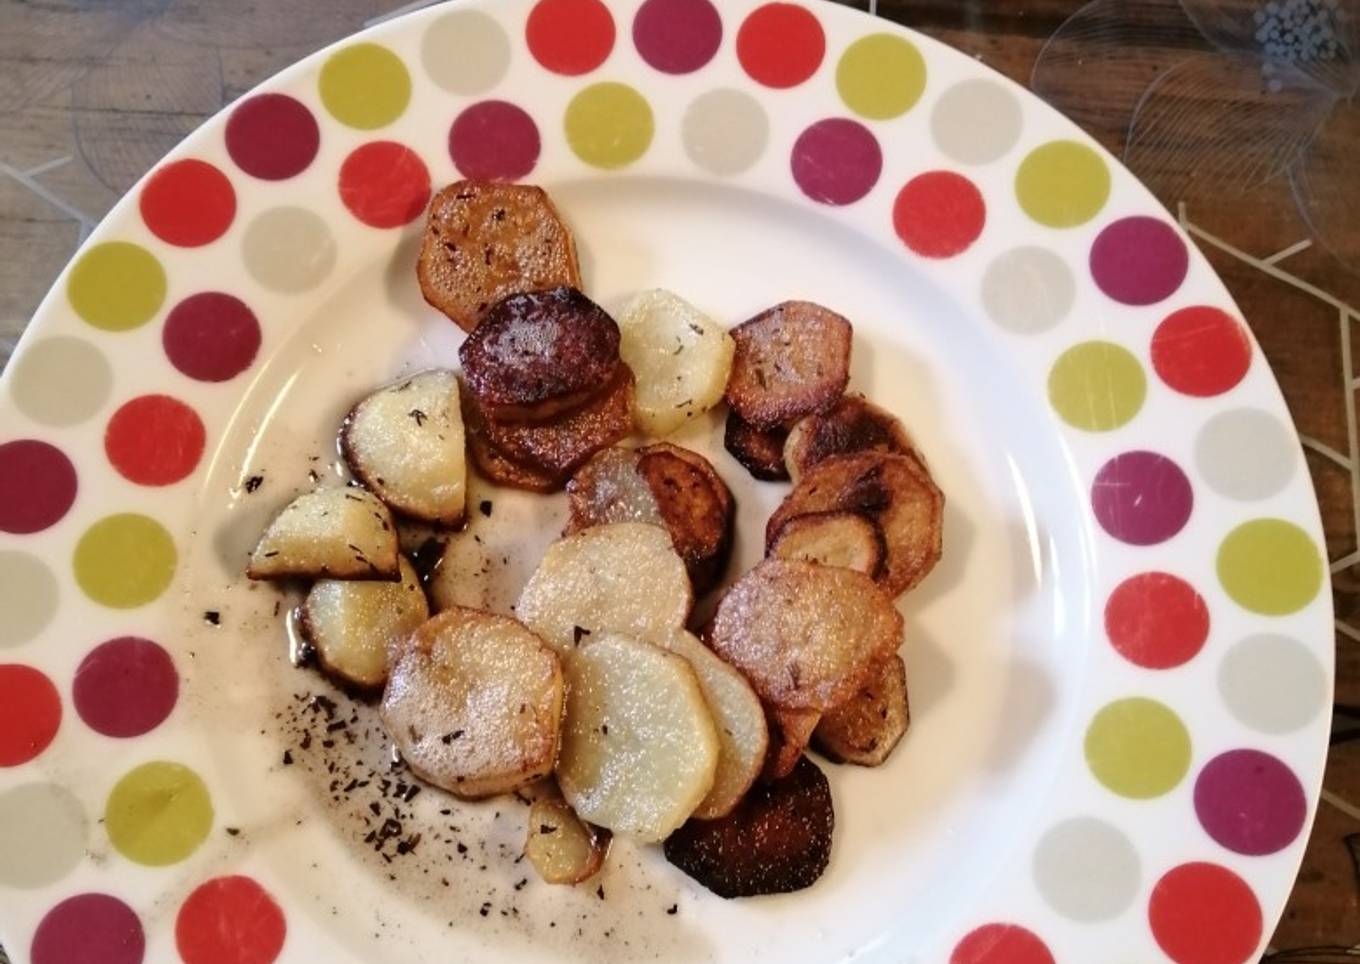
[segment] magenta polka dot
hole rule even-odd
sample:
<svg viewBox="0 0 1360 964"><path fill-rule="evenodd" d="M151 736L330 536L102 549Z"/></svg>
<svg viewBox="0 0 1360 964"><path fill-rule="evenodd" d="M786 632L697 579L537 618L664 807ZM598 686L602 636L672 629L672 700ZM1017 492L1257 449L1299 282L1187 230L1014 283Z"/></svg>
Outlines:
<svg viewBox="0 0 1360 964"><path fill-rule="evenodd" d="M1274 853L1290 845L1302 831L1308 813L1305 793L1297 777L1284 763L1272 755L1252 749L1240 749L1221 754L1207 764L1197 778L1194 793L1195 809L1202 826L1215 841L1235 853L1256 856Z"/></svg>
<svg viewBox="0 0 1360 964"><path fill-rule="evenodd" d="M261 343L261 329L253 312L239 299L221 292L204 292L186 298L169 313L163 332L163 347L171 362L179 371L193 379L210 382L227 381L248 368L255 358Z"/></svg>
<svg viewBox="0 0 1360 964"><path fill-rule="evenodd" d="M1186 474L1170 459L1154 452L1134 451L1115 456L1100 469L1093 484L1091 496L1093 510L1102 528L1113 537L1125 543L1143 546L1158 544L1171 538L1181 530L1189 519L1193 505L1193 492Z"/></svg>
<svg viewBox="0 0 1360 964"><path fill-rule="evenodd" d="M309 166L318 153L320 138L319 126L312 112L299 101L286 95L270 93L251 97L241 102L231 113L225 132L226 147L232 159L245 173L264 180L283 180L299 174Z"/></svg>
<svg viewBox="0 0 1360 964"><path fill-rule="evenodd" d="M1122 219L1106 227L1097 237L1090 254L1090 269L1096 283L1105 294L1116 301L1133 306L1148 306L1164 300L1176 292L1186 277L1189 265L1189 254L1186 246L1172 226L1161 219L1140 216Z"/></svg>
<svg viewBox="0 0 1360 964"><path fill-rule="evenodd" d="M83 659L75 674L72 697L76 710L84 722L97 732L110 737L133 737L147 733L166 719L176 703L179 687L179 678L170 655L162 647L151 641L135 637L123 637L100 644Z"/></svg>
<svg viewBox="0 0 1360 964"><path fill-rule="evenodd" d="M834 205L846 205L861 199L873 188L881 173L883 160L880 146L871 132L859 122L842 118L831 118L814 123L801 134L794 145L791 157L792 174L800 189L814 201Z"/></svg>
<svg viewBox="0 0 1360 964"><path fill-rule="evenodd" d="M472 105L461 112L452 125L449 136L449 151L460 173L468 179L514 181L527 176L536 164L541 148L539 131L529 114L514 104L499 100L489 100Z"/></svg>
<svg viewBox="0 0 1360 964"><path fill-rule="evenodd" d="M42 919L34 935L30 949L31 964L140 964L144 957L145 937L141 922L131 908L115 897L100 893L85 893L65 899L50 910Z"/></svg>
<svg viewBox="0 0 1360 964"><path fill-rule="evenodd" d="M719 49L722 37L722 24L719 12L709 0L646 0L638 10L633 23L633 42L644 61L657 70L671 74L685 74L700 69L709 62Z"/></svg>
<svg viewBox="0 0 1360 964"><path fill-rule="evenodd" d="M46 442L26 439L0 444L0 531L15 534L30 534L44 530L59 521L71 508L77 492L77 476L73 465L64 453Z"/></svg>

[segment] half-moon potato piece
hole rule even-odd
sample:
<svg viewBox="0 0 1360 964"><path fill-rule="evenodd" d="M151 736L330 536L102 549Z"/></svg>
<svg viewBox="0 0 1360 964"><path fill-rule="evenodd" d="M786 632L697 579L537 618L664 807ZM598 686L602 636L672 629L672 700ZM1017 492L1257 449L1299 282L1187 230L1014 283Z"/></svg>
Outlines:
<svg viewBox="0 0 1360 964"><path fill-rule="evenodd" d="M405 516L451 528L464 520L466 492L465 446L457 376L449 370L430 370L413 375L364 399L348 414L340 435L341 452L353 475L393 509Z"/></svg>
<svg viewBox="0 0 1360 964"><path fill-rule="evenodd" d="M796 482L807 469L831 456L858 452L873 451L906 455L915 451L912 439L903 425L895 416L857 394L842 396L827 412L808 415L795 423L784 445L783 457L789 476Z"/></svg>
<svg viewBox="0 0 1360 964"><path fill-rule="evenodd" d="M355 487L321 489L299 496L281 510L265 530L251 556L246 572L249 578L259 580L295 578L374 579L393 581L400 580L398 537L389 508L369 491Z"/></svg>
<svg viewBox="0 0 1360 964"><path fill-rule="evenodd" d="M770 308L731 331L737 346L725 396L729 404L742 420L758 428L773 428L810 413L827 410L841 397L848 383L853 328L848 320L825 307L806 301L789 301Z"/></svg>
<svg viewBox="0 0 1360 964"><path fill-rule="evenodd" d="M587 644L566 662L567 704L557 776L564 796L581 819L643 841L660 841L685 822L712 789L720 752L717 731L694 671L686 659L639 640L618 634L607 634Z"/></svg>
<svg viewBox="0 0 1360 964"><path fill-rule="evenodd" d="M454 608L433 617L414 632L395 655L380 709L383 725L415 775L460 797L472 799L510 792L552 772L557 752L564 699L563 675L556 655L543 641L514 619L470 609Z"/></svg>
<svg viewBox="0 0 1360 964"><path fill-rule="evenodd" d="M595 875L602 867L612 835L608 830L593 826L581 820L564 800L554 794L536 799L528 811L528 830L524 852L542 879L549 884L577 884Z"/></svg>
<svg viewBox="0 0 1360 964"><path fill-rule="evenodd" d="M824 565L853 569L874 578L881 574L886 556L886 546L882 531L872 520L852 512L821 512L793 517L786 522L776 535L769 548L769 556L786 559L799 559Z"/></svg>
<svg viewBox="0 0 1360 964"><path fill-rule="evenodd" d="M875 767L884 763L910 727L910 718L905 667L902 657L895 655L883 663L878 669L847 702L825 714L814 732L813 741L816 748L833 761Z"/></svg>

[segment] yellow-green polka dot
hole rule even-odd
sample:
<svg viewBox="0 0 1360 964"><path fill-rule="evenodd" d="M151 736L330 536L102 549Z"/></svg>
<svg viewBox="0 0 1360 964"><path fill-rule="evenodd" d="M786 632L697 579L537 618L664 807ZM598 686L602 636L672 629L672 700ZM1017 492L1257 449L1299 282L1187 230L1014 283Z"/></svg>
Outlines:
<svg viewBox="0 0 1360 964"><path fill-rule="evenodd" d="M915 106L925 89L927 68L924 60L915 46L905 39L894 34L878 33L861 38L850 45L841 57L836 74L837 87L842 99L853 112L870 119L883 120L899 116Z"/></svg>
<svg viewBox="0 0 1360 964"><path fill-rule="evenodd" d="M189 768L174 762L156 761L141 765L120 779L107 798L104 814L105 829L115 849L126 858L140 864L162 866L178 862L189 856L206 838L212 826L213 809L207 789L200 777Z"/></svg>
<svg viewBox="0 0 1360 964"><path fill-rule="evenodd" d="M589 86L577 94L568 105L565 117L565 133L572 151L583 161L593 166L609 169L622 167L640 158L648 149L654 133L653 114L647 101L632 87L617 82L604 82Z"/></svg>
<svg viewBox="0 0 1360 964"><path fill-rule="evenodd" d="M128 513L109 516L92 525L79 540L74 555L74 570L77 583L92 600L108 607L122 609L138 607L154 600L166 590L173 576L177 555L171 536L158 522L144 515Z"/></svg>
<svg viewBox="0 0 1360 964"><path fill-rule="evenodd" d="M1111 180L1107 165L1097 152L1088 146L1073 141L1059 140L1038 147L1025 158L1017 174L1015 188L1021 208L1033 219L1043 225L1056 228L1070 228L1086 223L1096 216L1104 206L1110 194Z"/></svg>
<svg viewBox="0 0 1360 964"><path fill-rule="evenodd" d="M1146 378L1141 365L1132 353L1117 344L1104 341L1091 341L1074 346L1061 355L1051 370L1048 385L1051 404L1063 420L1074 427L1088 431L1107 431L1124 425L1137 415L1146 397Z"/></svg>
<svg viewBox="0 0 1360 964"><path fill-rule="evenodd" d="M150 321L160 309L166 296L166 275L160 263L148 250L129 242L109 242L95 246L80 256L72 268L67 280L67 293L71 306L78 316L93 327L108 331L124 331L136 328Z"/></svg>
<svg viewBox="0 0 1360 964"><path fill-rule="evenodd" d="M411 94L411 83L409 74L401 59L387 48L373 43L360 43L345 48L330 56L322 67L319 84L321 98L327 110L340 122L353 128L368 130L380 128L396 120L406 110Z"/></svg>
<svg viewBox="0 0 1360 964"><path fill-rule="evenodd" d="M1243 608L1263 615L1286 615L1304 608L1318 595L1323 583L1323 567L1322 558L1315 542L1298 526L1280 519L1258 519L1240 525L1225 538L1218 551L1217 568L1219 579L1229 596Z"/></svg>
<svg viewBox="0 0 1360 964"><path fill-rule="evenodd" d="M1190 738L1185 726L1174 712L1160 702L1144 698L1127 698L1110 703L1097 713L1087 730L1085 738L1085 755L1092 773L1101 784L1120 796L1139 799L1153 798L1169 792L1183 779L1188 770L1191 756Z"/></svg>

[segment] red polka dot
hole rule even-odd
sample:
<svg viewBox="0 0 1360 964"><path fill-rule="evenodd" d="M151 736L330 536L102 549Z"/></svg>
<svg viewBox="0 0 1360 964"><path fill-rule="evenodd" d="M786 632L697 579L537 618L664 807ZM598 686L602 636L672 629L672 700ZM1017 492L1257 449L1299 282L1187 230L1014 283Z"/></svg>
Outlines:
<svg viewBox="0 0 1360 964"><path fill-rule="evenodd" d="M104 443L107 456L119 473L134 483L151 486L169 485L188 476L197 465L204 449L205 433L202 421L193 409L176 399L163 395L149 395L134 399L125 404L114 414L106 429Z"/></svg>
<svg viewBox="0 0 1360 964"><path fill-rule="evenodd" d="M34 934L30 948L31 964L139 964L144 959L145 934L138 916L123 902L110 895L98 893L84 893L67 898L56 905L43 917Z"/></svg>
<svg viewBox="0 0 1360 964"><path fill-rule="evenodd" d="M1185 581L1168 573L1153 572L1137 575L1123 582L1110 596L1105 611L1105 624L1107 635L1118 652L1136 665L1152 669L1166 669L1184 664L1198 653L1207 639L1209 628L1209 613L1204 599Z"/></svg>
<svg viewBox="0 0 1360 964"><path fill-rule="evenodd" d="M318 152L320 139L319 127L313 113L299 101L285 94L260 94L244 100L232 111L226 127L225 137L227 149L234 162L246 173L263 180L283 180L299 174L309 166Z"/></svg>
<svg viewBox="0 0 1360 964"><path fill-rule="evenodd" d="M534 58L545 68L555 73L573 76L585 74L599 67L609 55L615 42L615 25L609 10L600 0L539 0L531 12L526 25L526 41Z"/></svg>
<svg viewBox="0 0 1360 964"><path fill-rule="evenodd" d="M0 531L15 534L30 534L46 529L61 519L69 510L75 499L77 488L77 476L73 465L64 453L48 443L36 440L17 440L0 445Z"/></svg>
<svg viewBox="0 0 1360 964"><path fill-rule="evenodd" d="M168 314L162 337L164 350L174 366L184 374L199 381L218 382L229 380L248 368L255 358L261 343L260 326L253 312L239 299L221 292L204 292L191 296L180 303Z"/></svg>
<svg viewBox="0 0 1360 964"><path fill-rule="evenodd" d="M363 223L378 228L395 228L410 222L423 214L431 192L430 174L418 154L404 145L389 141L379 141L363 145L352 152L341 166L339 185L341 197L347 208Z"/></svg>
<svg viewBox="0 0 1360 964"><path fill-rule="evenodd" d="M178 911L175 930L177 948L185 964L268 964L276 959L282 948L286 934L286 924L283 912L267 891L252 879L244 876L224 876L207 881L192 892Z"/></svg>
<svg viewBox="0 0 1360 964"><path fill-rule="evenodd" d="M2 664L0 668L0 767L10 767L25 763L37 757L53 740L60 725L62 710L58 691L46 675L34 668L19 664Z"/></svg>
<svg viewBox="0 0 1360 964"><path fill-rule="evenodd" d="M1168 872L1154 887L1149 903L1149 920L1154 936L1164 952L1178 964L1242 964L1253 957L1262 936L1262 918L1259 905L1250 887L1238 876L1225 868L1213 864L1200 862L1181 865Z"/></svg>
<svg viewBox="0 0 1360 964"><path fill-rule="evenodd" d="M153 729L166 719L176 703L179 689L179 678L171 657L164 649L152 641L135 637L124 637L105 642L94 648L81 662L76 672L72 688L72 702L81 719L95 731L107 736L123 738L139 736Z"/></svg>
<svg viewBox="0 0 1360 964"><path fill-rule="evenodd" d="M789 88L804 82L816 72L825 54L825 37L819 22L813 14L803 7L788 3L770 3L756 9L744 21L737 35L737 54L742 67L757 82L772 88Z"/></svg>
<svg viewBox="0 0 1360 964"><path fill-rule="evenodd" d="M460 173L468 179L514 181L525 177L534 169L541 147L538 129L529 114L517 106L506 101L492 100L475 104L462 111L452 125L449 137L449 152Z"/></svg>
<svg viewBox="0 0 1360 964"><path fill-rule="evenodd" d="M897 234L913 252L927 258L948 258L962 253L976 241L982 232L986 221L986 207L981 193L969 179L950 171L935 171L923 174L909 181L898 194L893 208L893 223Z"/></svg>
<svg viewBox="0 0 1360 964"><path fill-rule="evenodd" d="M224 234L233 221L236 209L236 197L230 182L218 168L202 160L188 159L167 164L152 175L142 190L140 197L140 212L147 226L161 240L176 246L193 247L208 244Z"/></svg>
<svg viewBox="0 0 1360 964"><path fill-rule="evenodd" d="M1245 377L1251 361L1251 344L1244 327L1230 315L1216 308L1199 306L1175 311L1160 324L1153 337L1151 354L1154 367L1164 382L1177 391L1191 396L1206 397L1221 394L1233 388Z"/></svg>
<svg viewBox="0 0 1360 964"><path fill-rule="evenodd" d="M994 923L982 926L972 931L959 942L950 957L950 964L1054 964L1054 958L1042 940L1026 928L1013 924Z"/></svg>

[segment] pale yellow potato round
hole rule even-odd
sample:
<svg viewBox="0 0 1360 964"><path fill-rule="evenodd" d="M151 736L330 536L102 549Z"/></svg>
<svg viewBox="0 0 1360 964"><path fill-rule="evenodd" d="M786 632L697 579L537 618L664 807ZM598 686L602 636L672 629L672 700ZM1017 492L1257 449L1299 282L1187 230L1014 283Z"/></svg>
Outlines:
<svg viewBox="0 0 1360 964"><path fill-rule="evenodd" d="M568 697L556 774L564 796L581 819L643 841L662 840L690 817L712 788L721 751L717 730L696 675L687 660L641 640L609 633L584 645L566 665Z"/></svg>
<svg viewBox="0 0 1360 964"><path fill-rule="evenodd" d="M611 836L609 831L593 827L581 820L564 800L554 795L536 800L529 809L525 854L543 880L551 884L577 884L593 876L602 868Z"/></svg>
<svg viewBox="0 0 1360 964"><path fill-rule="evenodd" d="M273 519L261 537L248 563L247 576L252 579L317 578L399 580L398 537L389 508L369 491L354 487L320 489L297 497Z"/></svg>
<svg viewBox="0 0 1360 964"><path fill-rule="evenodd" d="M667 435L722 401L735 351L735 342L726 330L676 295L660 288L640 293L617 319L621 334L620 355L636 376L635 421L644 434L660 437Z"/></svg>
<svg viewBox="0 0 1360 964"><path fill-rule="evenodd" d="M389 650L397 647L428 618L428 605L416 571L404 557L399 560L401 582L338 580L318 580L310 590L300 610L300 630L314 648L321 666L332 676L349 685L363 689L381 687L388 675Z"/></svg>
<svg viewBox="0 0 1360 964"><path fill-rule="evenodd" d="M684 626L692 604L692 590L683 560L677 555L667 530L650 524L629 522L595 526L552 543L522 592L515 610L519 619L558 650L559 654L569 655L595 635L610 631L651 639L662 639Z"/></svg>

